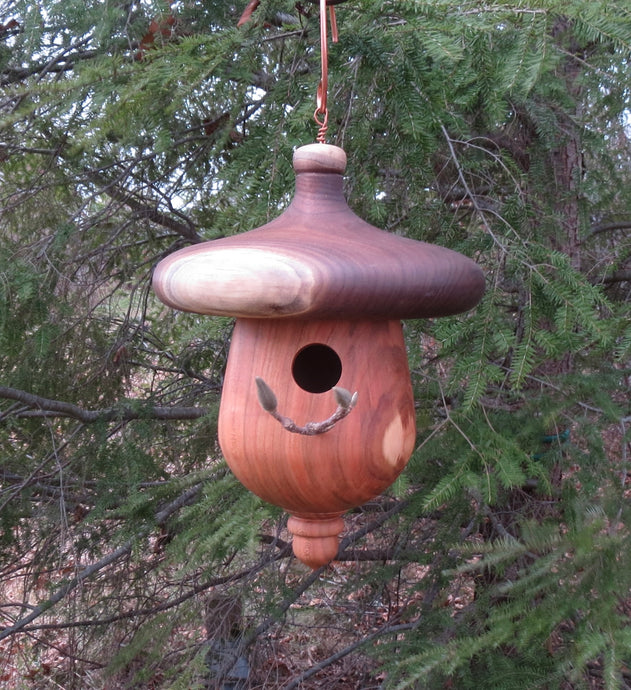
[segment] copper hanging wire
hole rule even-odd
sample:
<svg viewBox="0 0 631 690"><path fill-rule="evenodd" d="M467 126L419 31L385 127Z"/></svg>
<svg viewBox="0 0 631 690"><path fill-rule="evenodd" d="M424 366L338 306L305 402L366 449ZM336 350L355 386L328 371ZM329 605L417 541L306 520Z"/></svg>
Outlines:
<svg viewBox="0 0 631 690"><path fill-rule="evenodd" d="M316 139L318 143L326 143L326 134L328 127L327 93L328 87L328 48L327 25L327 0L320 0L320 32L321 54L321 79L317 91L317 96L316 101L317 105L314 115L314 119L319 128ZM338 33L335 12L333 5L329 5L331 28L331 38L333 42L338 42Z"/></svg>

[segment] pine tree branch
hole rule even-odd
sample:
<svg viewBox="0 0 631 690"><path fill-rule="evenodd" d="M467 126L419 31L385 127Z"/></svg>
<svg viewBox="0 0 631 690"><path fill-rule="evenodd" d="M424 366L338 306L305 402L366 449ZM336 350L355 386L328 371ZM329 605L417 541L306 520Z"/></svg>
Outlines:
<svg viewBox="0 0 631 690"><path fill-rule="evenodd" d="M27 406L30 410L8 411L0 416L0 421L11 414L18 416L68 417L76 419L86 424L98 422L121 421L130 421L140 419L151 419L165 421L191 420L200 418L208 414L208 409L203 407L179 407L145 406L134 404L122 404L118 406L98 410L87 410L72 403L45 398L25 391L13 388L0 386L0 398L18 401Z"/></svg>
<svg viewBox="0 0 631 690"><path fill-rule="evenodd" d="M46 74L57 74L67 72L74 69L77 62L89 60L98 57L99 53L97 50L88 50L76 53L69 56L63 56L67 51L45 63L39 63L23 68L7 68L0 73L0 86L6 86L21 82L30 77L37 76L42 76Z"/></svg>

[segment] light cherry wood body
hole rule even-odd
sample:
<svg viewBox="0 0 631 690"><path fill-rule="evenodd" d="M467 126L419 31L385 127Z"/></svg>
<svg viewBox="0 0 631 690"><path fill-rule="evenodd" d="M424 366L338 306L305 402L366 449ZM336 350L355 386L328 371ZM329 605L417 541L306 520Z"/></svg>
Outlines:
<svg viewBox="0 0 631 690"><path fill-rule="evenodd" d="M224 455L233 472L245 486L265 500L282 507L294 516L289 525L294 533L295 554L314 568L327 562L337 554L337 535L343 525L338 516L348 509L362 504L381 493L402 471L412 452L415 440L414 404L401 325L398 320L312 321L238 319L233 334L219 416L219 440ZM332 392L311 393L302 389L294 380L292 366L295 356L305 347L314 344L323 344L333 349L341 360L342 372L337 385L359 394L356 407L330 431L316 436L305 436L289 432L259 406L254 377L262 377L278 397L278 411L301 425L328 418L337 406Z"/></svg>

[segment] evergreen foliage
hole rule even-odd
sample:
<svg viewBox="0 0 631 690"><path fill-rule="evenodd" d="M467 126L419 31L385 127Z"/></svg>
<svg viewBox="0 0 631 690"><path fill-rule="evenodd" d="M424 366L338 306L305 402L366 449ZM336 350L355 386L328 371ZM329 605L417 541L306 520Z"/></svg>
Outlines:
<svg viewBox="0 0 631 690"><path fill-rule="evenodd" d="M225 468L216 440L216 422L231 321L176 313L160 304L150 290L151 271L160 258L184 245L246 231L278 215L293 193L292 149L315 140L313 114L320 71L317 6L288 0L262 0L243 27L236 26L247 2L8 0L0 17L0 599L0 683L56 687L203 688L206 652L212 638L236 640L252 656L252 687L303 687L329 673L330 687L456 688L623 688L631 686L631 552L628 466L631 449L631 164L631 11L624 0L539 0L497 3L441 0L350 0L337 8L340 42L330 46L329 141L345 147L349 160L346 190L352 209L371 223L397 233L454 248L480 262L488 281L484 301L468 315L405 324L420 428L416 452L392 491L352 515L337 565L312 575L291 560L283 513L251 496ZM219 596L241 603L239 621L206 610ZM297 662L303 640L316 641L308 667ZM348 674L349 658L366 670Z"/></svg>

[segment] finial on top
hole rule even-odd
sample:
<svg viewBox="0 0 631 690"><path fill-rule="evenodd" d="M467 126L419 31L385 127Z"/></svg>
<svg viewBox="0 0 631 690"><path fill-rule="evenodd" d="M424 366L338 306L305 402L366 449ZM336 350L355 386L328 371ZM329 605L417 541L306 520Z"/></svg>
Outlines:
<svg viewBox="0 0 631 690"><path fill-rule="evenodd" d="M334 145L319 143L305 145L299 148L294 152L293 159L293 165L294 169L297 174L306 172L329 173L344 174L346 168L347 158L345 151L341 148Z"/></svg>

